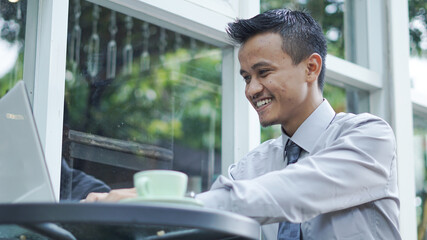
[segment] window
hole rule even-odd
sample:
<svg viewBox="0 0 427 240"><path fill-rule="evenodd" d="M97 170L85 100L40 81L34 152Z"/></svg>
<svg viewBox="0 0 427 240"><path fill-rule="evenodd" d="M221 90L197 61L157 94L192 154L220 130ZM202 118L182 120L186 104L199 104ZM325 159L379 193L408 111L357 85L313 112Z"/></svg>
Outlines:
<svg viewBox="0 0 427 240"><path fill-rule="evenodd" d="M189 175L189 191L198 192L208 189L214 179L221 171L221 99L222 95L221 76L222 50L215 46L159 26L86 1L70 2L69 13L64 124L64 157L69 165L103 181L112 188L132 187L132 174L137 171L149 169L170 169L182 171Z"/></svg>

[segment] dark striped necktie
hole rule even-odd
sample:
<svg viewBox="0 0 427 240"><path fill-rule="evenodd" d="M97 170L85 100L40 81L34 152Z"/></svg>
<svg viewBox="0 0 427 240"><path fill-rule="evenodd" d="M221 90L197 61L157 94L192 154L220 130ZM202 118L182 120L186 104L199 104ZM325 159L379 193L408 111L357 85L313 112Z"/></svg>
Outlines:
<svg viewBox="0 0 427 240"><path fill-rule="evenodd" d="M282 222L280 223L279 224L278 235L277 239L280 240L299 240L300 238L300 223ZM285 152L284 156L287 157L288 162L288 166L289 164L293 164L297 162L301 152L301 148L299 146L289 139L288 142L285 147Z"/></svg>

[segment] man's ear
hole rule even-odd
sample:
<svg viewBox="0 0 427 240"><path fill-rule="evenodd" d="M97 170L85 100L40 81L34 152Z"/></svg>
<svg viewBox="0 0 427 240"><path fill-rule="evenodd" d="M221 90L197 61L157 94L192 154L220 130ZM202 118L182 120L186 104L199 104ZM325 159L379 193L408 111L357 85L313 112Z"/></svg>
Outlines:
<svg viewBox="0 0 427 240"><path fill-rule="evenodd" d="M323 62L321 56L317 53L313 53L306 59L307 75L307 80L311 82L316 81L321 71Z"/></svg>

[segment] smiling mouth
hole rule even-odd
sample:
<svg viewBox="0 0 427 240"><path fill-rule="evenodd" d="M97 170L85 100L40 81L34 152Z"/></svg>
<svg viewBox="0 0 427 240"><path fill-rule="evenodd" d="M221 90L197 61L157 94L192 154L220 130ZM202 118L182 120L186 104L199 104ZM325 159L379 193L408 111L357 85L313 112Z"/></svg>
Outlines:
<svg viewBox="0 0 427 240"><path fill-rule="evenodd" d="M268 99L264 99L256 102L255 104L257 108L260 108L266 105L272 101L272 99L270 98Z"/></svg>

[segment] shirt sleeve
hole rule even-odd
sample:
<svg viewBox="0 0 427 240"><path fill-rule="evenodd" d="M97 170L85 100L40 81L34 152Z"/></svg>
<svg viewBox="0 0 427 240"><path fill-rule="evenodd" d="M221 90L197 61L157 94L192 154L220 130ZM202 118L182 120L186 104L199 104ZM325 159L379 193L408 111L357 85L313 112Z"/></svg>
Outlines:
<svg viewBox="0 0 427 240"><path fill-rule="evenodd" d="M312 154L299 160L296 164L290 165L285 169L271 172L250 180L233 180L220 176L213 185L211 190L197 196L208 207L226 210L245 215L255 219L262 224L284 221L297 222L304 222L320 214L345 209L383 198L392 197L397 198L397 189L392 189L396 186L395 153L395 144L394 135L389 125L379 118L364 118L363 121L350 121L341 127L337 134L327 135L324 139L320 139L324 144L320 144L318 149Z"/></svg>
<svg viewBox="0 0 427 240"><path fill-rule="evenodd" d="M109 186L102 181L94 177L76 169L69 167L69 166L64 158L62 158L61 169L61 175L60 198L61 201L67 201L80 200L86 198L90 192L108 192L111 190Z"/></svg>

